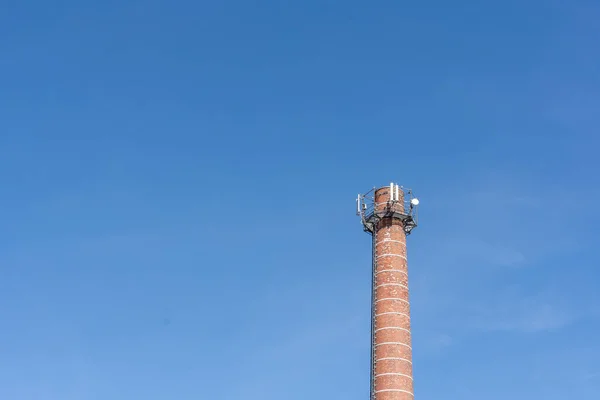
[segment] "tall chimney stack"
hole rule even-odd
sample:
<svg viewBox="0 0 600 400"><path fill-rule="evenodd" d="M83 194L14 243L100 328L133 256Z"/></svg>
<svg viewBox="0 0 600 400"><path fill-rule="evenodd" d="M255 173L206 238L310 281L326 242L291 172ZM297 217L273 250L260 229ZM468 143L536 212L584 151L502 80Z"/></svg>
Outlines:
<svg viewBox="0 0 600 400"><path fill-rule="evenodd" d="M412 192L393 183L388 187L381 187L357 198L357 214L361 216L364 230L372 235L373 244L372 267L371 386L371 400L410 400L414 398L412 364L411 331L406 238L417 224L417 210L418 200L412 196Z"/></svg>

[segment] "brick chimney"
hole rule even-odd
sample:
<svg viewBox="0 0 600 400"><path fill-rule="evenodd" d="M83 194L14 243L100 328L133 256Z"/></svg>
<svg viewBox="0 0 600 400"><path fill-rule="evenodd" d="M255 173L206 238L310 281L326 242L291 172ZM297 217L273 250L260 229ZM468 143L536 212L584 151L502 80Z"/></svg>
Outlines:
<svg viewBox="0 0 600 400"><path fill-rule="evenodd" d="M374 259L373 334L373 400L407 400L413 398L412 358L410 312L406 239L403 220L392 215L381 218L375 225L374 234ZM385 187L375 191L375 210L389 214L389 208L404 215L404 193L399 191L399 198L393 204L390 200L390 187Z"/></svg>
<svg viewBox="0 0 600 400"><path fill-rule="evenodd" d="M416 225L416 207L418 200L412 197L412 193L394 184L390 186L372 190L372 195L359 195L357 202L357 212L361 217L364 226L364 230L372 234L373 244L373 276L372 299L371 400L410 400L414 399L412 364L411 329L406 241L407 236Z"/></svg>

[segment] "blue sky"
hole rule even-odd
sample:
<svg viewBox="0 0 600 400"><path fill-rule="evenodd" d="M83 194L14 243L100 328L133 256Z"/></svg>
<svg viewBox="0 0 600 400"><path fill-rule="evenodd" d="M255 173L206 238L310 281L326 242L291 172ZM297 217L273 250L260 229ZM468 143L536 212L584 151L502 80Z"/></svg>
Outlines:
<svg viewBox="0 0 600 400"><path fill-rule="evenodd" d="M0 278L0 398L22 400L227 399L366 399L368 395L370 242L353 213L356 193L393 181L413 188L421 199L420 226L409 241L414 337L415 390L419 399L597 399L600 395L600 329L598 171L600 80L598 51L600 7L595 1L414 2L300 1L27 1L0 1Z"/></svg>

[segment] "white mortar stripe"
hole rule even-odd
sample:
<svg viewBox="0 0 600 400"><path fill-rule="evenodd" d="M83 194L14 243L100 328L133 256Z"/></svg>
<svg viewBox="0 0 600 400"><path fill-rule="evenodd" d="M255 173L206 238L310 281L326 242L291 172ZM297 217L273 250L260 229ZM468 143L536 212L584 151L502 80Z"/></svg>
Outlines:
<svg viewBox="0 0 600 400"><path fill-rule="evenodd" d="M385 313L376 314L375 317L378 317L384 315L390 315L392 314L397 315L401 315L410 318L410 315L407 314L402 312L383 312Z"/></svg>
<svg viewBox="0 0 600 400"><path fill-rule="evenodd" d="M378 331L385 330L399 330L404 331L410 334L412 332L408 329L407 329L399 327L383 327L375 330L374 333L377 333Z"/></svg>
<svg viewBox="0 0 600 400"><path fill-rule="evenodd" d="M388 357L384 358L380 358L375 360L375 362L382 361L392 360L395 361L402 361L412 364L412 361L408 359L397 357Z"/></svg>
<svg viewBox="0 0 600 400"><path fill-rule="evenodd" d="M407 300L400 298L381 298L376 300L375 303L377 303L381 301L386 301L391 300L400 301L410 305L410 302Z"/></svg>
<svg viewBox="0 0 600 400"><path fill-rule="evenodd" d="M399 257L405 260L407 260L408 259L404 256L399 254L388 253L390 254L383 254L379 255L376 257L377 259L388 256Z"/></svg>
<svg viewBox="0 0 600 400"><path fill-rule="evenodd" d="M394 243L400 243L404 245L406 245L406 242L398 240L389 239L385 239L375 243L378 245L382 243L387 243L389 242Z"/></svg>
<svg viewBox="0 0 600 400"><path fill-rule="evenodd" d="M414 394L411 392L406 390L398 389L381 389L383 390L378 390L374 392L376 393L389 392L400 392L409 394L414 397Z"/></svg>
<svg viewBox="0 0 600 400"><path fill-rule="evenodd" d="M376 275L377 274L385 272L396 272L401 273L407 276L408 276L407 272L401 270L389 269L387 270L382 270L376 271Z"/></svg>
<svg viewBox="0 0 600 400"><path fill-rule="evenodd" d="M413 380L413 377L409 375L400 373L383 373L375 375L375 378L382 376L400 376L408 378L412 380Z"/></svg>
<svg viewBox="0 0 600 400"><path fill-rule="evenodd" d="M389 286L398 286L404 288L408 290L409 289L406 285L397 283L385 283L383 284L377 285L376 288L384 287Z"/></svg>
<svg viewBox="0 0 600 400"><path fill-rule="evenodd" d="M373 347L378 347L384 345L400 345L408 348L412 350L412 348L410 345L400 342L384 342L382 343L378 343Z"/></svg>

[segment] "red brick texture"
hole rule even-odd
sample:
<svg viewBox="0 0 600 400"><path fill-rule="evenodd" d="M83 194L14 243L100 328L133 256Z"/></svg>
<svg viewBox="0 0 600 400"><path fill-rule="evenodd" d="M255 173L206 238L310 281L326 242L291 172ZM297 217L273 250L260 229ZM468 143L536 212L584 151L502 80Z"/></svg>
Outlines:
<svg viewBox="0 0 600 400"><path fill-rule="evenodd" d="M412 362L410 310L406 250L406 238L401 219L384 218L377 225L375 231L375 255L376 263L375 278L374 366L374 400L413 400ZM397 211L403 212L403 194L400 190L400 198L398 202L390 203L390 190L388 186L375 191L375 208L380 211L390 207Z"/></svg>

